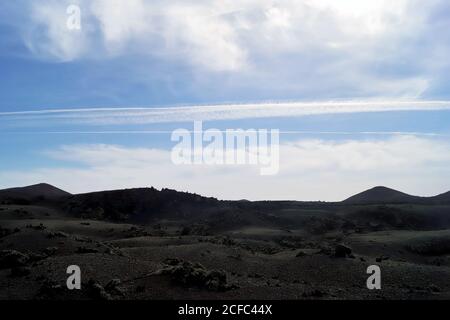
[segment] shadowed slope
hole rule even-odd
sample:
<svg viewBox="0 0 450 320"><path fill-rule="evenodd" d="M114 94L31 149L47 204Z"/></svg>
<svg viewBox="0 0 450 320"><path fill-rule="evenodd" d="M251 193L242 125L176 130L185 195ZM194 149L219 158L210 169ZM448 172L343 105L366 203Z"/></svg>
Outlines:
<svg viewBox="0 0 450 320"><path fill-rule="evenodd" d="M408 203L423 202L426 198L409 195L405 193L392 189L385 187L376 187L358 194L351 197L343 201L344 203L349 204L362 204L375 203L379 204L388 203Z"/></svg>
<svg viewBox="0 0 450 320"><path fill-rule="evenodd" d="M48 184L42 183L39 184L23 187L0 190L0 200L5 201L24 201L47 200L53 200L65 197L72 195L67 192Z"/></svg>

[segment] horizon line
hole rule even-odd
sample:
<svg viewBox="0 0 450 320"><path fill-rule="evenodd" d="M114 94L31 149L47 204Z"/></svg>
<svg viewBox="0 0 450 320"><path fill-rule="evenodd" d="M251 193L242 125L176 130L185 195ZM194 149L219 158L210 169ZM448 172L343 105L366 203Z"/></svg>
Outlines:
<svg viewBox="0 0 450 320"><path fill-rule="evenodd" d="M431 196L424 196L414 195L400 191L396 189L380 185L366 189L357 193L352 194L343 200L337 201L311 200L292 200L287 199L279 200L255 200L241 199L237 200L227 199L219 199L218 197L210 196L204 196L200 194L194 192L186 191L181 191L176 189L172 189L167 187L163 187L159 189L153 186L139 187L121 188L101 190L97 190L80 193L72 193L67 191L52 184L44 182L39 183L35 183L30 185L11 187L0 189L0 192L15 189L20 189L38 186L43 185L47 185L65 192L73 196L76 195L81 195L95 193L120 191L142 189L155 189L159 191L170 190L181 193L185 193L198 195L205 198L214 198L220 201L237 201L260 202L302 202L309 203L313 202L332 203L340 203L344 202L349 199L362 193L370 191L378 188L382 188L401 193L407 196L424 199L429 199L437 197L445 194L450 193L450 189L441 193Z"/></svg>

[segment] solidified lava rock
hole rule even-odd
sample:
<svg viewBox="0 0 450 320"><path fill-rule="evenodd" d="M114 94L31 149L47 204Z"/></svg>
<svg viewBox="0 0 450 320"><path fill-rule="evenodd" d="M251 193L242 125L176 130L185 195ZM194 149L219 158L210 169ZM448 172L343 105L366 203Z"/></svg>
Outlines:
<svg viewBox="0 0 450 320"><path fill-rule="evenodd" d="M14 277L23 277L29 275L31 272L31 268L22 266L18 267L15 267L11 269L11 276Z"/></svg>
<svg viewBox="0 0 450 320"><path fill-rule="evenodd" d="M339 258L344 258L351 255L352 253L352 249L344 245L340 244L337 244L335 248L335 256Z"/></svg>
<svg viewBox="0 0 450 320"><path fill-rule="evenodd" d="M47 238L51 239L56 238L68 238L69 236L69 235L65 233L60 231L55 231L57 232L50 232L47 234Z"/></svg>
<svg viewBox="0 0 450 320"><path fill-rule="evenodd" d="M296 255L296 257L303 257L308 255L303 251L299 251Z"/></svg>
<svg viewBox="0 0 450 320"><path fill-rule="evenodd" d="M13 233L13 231L9 229L0 227L0 238L2 238L7 236Z"/></svg>
<svg viewBox="0 0 450 320"><path fill-rule="evenodd" d="M108 293L102 285L96 281L92 279L90 279L88 283L88 288L89 296L94 299L99 300L111 300L112 296Z"/></svg>
<svg viewBox="0 0 450 320"><path fill-rule="evenodd" d="M109 293L111 293L117 295L124 296L124 292L118 287L121 285L121 280L119 279L112 279L112 280L108 282L109 283L105 286L105 290Z"/></svg>
<svg viewBox="0 0 450 320"><path fill-rule="evenodd" d="M26 264L29 260L29 256L18 251L14 250L2 250L4 251L0 251L0 269L14 268L17 267L25 266Z"/></svg>
<svg viewBox="0 0 450 320"><path fill-rule="evenodd" d="M60 296L64 291L63 287L61 285L54 281L49 279L46 279L42 285L38 293L37 298L40 299L55 299Z"/></svg>
<svg viewBox="0 0 450 320"><path fill-rule="evenodd" d="M302 296L304 298L321 298L325 296L327 294L323 291L318 289L313 289L315 290L308 291L303 293Z"/></svg>
<svg viewBox="0 0 450 320"><path fill-rule="evenodd" d="M100 252L96 249L92 248L81 247L78 247L76 251L76 253L83 254L93 253L97 253Z"/></svg>
<svg viewBox="0 0 450 320"><path fill-rule="evenodd" d="M169 259L164 262L168 265L159 273L169 275L173 281L185 286L202 288L213 291L224 291L229 290L233 287L228 284L226 271L220 270L207 270L205 267L198 263L193 263L177 259Z"/></svg>

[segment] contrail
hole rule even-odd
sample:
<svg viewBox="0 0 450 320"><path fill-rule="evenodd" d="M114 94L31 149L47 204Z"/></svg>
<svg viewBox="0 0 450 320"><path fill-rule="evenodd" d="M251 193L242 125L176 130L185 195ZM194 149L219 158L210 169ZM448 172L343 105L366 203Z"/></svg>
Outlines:
<svg viewBox="0 0 450 320"><path fill-rule="evenodd" d="M277 132L282 135L344 135L342 136L351 135L360 135L377 136L377 135L384 136L413 136L436 137L450 137L450 134L427 132L396 131L312 131L290 130L286 131L280 130ZM164 135L174 133L170 130L109 130L107 131L42 131L2 132L2 134L42 135L148 135ZM206 131L226 132L226 129L205 129L205 131L201 131L185 130L192 134L198 133L202 133ZM246 134L245 129L241 134Z"/></svg>
<svg viewBox="0 0 450 320"><path fill-rule="evenodd" d="M450 110L450 101L405 101L340 101L318 102L276 102L218 105L192 106L153 108L136 107L132 108L89 108L44 110L30 111L0 112L0 120L19 121L53 121L60 123L98 125L166 123L200 121L207 121L286 117L299 117L313 115L357 113L389 112L404 111L425 111Z"/></svg>

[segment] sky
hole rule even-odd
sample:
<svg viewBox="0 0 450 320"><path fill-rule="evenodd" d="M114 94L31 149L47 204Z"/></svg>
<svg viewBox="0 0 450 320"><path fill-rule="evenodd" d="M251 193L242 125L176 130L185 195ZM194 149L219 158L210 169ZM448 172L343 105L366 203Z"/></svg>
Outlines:
<svg viewBox="0 0 450 320"><path fill-rule="evenodd" d="M337 201L374 186L383 185L416 195L436 195L450 190L450 59L450 2L443 0L278 0L183 0L127 0L18 0L0 2L0 188L47 182L74 193L136 187L166 187L224 199L277 200L283 199ZM194 130L194 121L203 121L204 129L280 130L279 173L262 177L259 169L250 165L176 165L170 160L175 143L170 136L177 129ZM80 28L69 28L67 23L75 17L71 6L80 9Z"/></svg>

